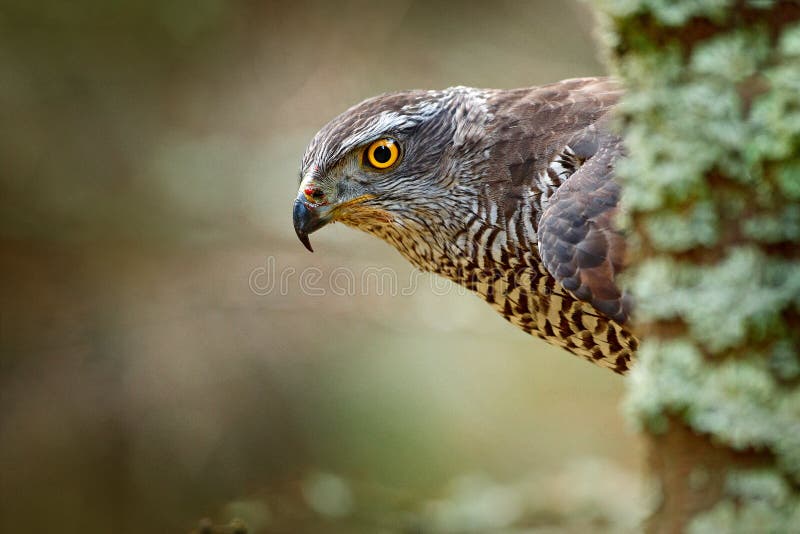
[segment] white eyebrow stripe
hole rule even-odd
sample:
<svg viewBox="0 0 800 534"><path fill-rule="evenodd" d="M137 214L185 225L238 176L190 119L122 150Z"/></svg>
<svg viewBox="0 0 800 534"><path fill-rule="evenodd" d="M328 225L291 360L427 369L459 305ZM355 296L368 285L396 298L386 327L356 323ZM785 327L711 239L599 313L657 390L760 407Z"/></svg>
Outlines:
<svg viewBox="0 0 800 534"><path fill-rule="evenodd" d="M403 115L393 111L384 111L379 114L365 123L362 127L352 133L342 141L339 153L345 153L362 144L390 131L402 129L413 126L419 122L411 116L407 115Z"/></svg>
<svg viewBox="0 0 800 534"><path fill-rule="evenodd" d="M301 162L301 167L304 173L310 171L309 167L315 159L318 165L327 165L338 160L356 148L382 136L412 128L419 125L443 110L443 100L456 95L446 91L429 91L426 99L421 99L407 104L398 109L392 110L385 110L377 114L367 117L360 117L350 125L350 130L345 137L334 136L335 130L321 137L322 130L312 139Z"/></svg>
<svg viewBox="0 0 800 534"><path fill-rule="evenodd" d="M431 100L420 103L403 106L400 112L392 111L384 111L372 118L342 141L338 156L348 152L354 148L388 133L414 127L437 113L442 108L438 100Z"/></svg>

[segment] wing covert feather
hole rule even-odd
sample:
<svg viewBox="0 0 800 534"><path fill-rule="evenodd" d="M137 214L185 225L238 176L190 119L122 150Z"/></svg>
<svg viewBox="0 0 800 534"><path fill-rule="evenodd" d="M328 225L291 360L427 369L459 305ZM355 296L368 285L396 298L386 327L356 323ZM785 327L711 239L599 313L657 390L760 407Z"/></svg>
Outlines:
<svg viewBox="0 0 800 534"><path fill-rule="evenodd" d="M630 299L617 285L616 276L624 266L625 246L624 236L616 227L615 222L621 190L614 178L614 161L623 152L620 140L603 128L598 127L586 133L589 138L579 139L572 148L586 159L582 166L561 185L549 201L539 222L538 241L540 256L547 270L569 291L581 300L591 303L596 309L621 324L626 322L630 314Z"/></svg>

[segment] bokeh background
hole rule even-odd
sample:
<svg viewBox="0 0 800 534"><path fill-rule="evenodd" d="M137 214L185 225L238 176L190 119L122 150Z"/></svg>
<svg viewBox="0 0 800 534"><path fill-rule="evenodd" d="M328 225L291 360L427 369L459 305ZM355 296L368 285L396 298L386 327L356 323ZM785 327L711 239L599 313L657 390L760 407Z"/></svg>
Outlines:
<svg viewBox="0 0 800 534"><path fill-rule="evenodd" d="M321 271L320 288L336 269L390 268L402 285L413 271L389 246L336 224L314 236L315 254L306 253L293 234L290 217L301 153L316 129L350 105L382 91L459 85L510 88L605 72L593 41L593 20L586 6L564 1L434 2L427 1L283 3L215 0L38 2L4 0L0 6L0 303L0 531L80 533L191 532L204 517L221 526L237 516L255 533L633 532L640 514L639 443L619 413L622 379L545 345L509 325L480 301L421 275L415 290L394 295L375 286L346 295L315 295L301 286L300 273L311 267ZM269 289L269 273L287 281Z"/></svg>

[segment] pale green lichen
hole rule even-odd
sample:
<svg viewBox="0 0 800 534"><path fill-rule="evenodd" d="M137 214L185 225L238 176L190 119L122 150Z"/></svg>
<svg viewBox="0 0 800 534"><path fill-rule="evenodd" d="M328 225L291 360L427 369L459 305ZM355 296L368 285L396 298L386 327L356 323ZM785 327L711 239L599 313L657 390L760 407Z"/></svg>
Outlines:
<svg viewBox="0 0 800 534"><path fill-rule="evenodd" d="M752 469L750 470L733 470L727 474L725 486L725 493L730 496L747 499L756 499L774 506L783 506L791 496L791 488L784 478L772 470L766 469Z"/></svg>
<svg viewBox="0 0 800 534"><path fill-rule="evenodd" d="M687 529L690 534L716 534L720 532L749 534L757 532L764 533L794 533L800 525L800 499L793 495L791 487L783 477L769 469L754 469L750 470L735 470L727 473L724 491L725 498L710 510L698 516Z"/></svg>
<svg viewBox="0 0 800 534"><path fill-rule="evenodd" d="M784 423L782 415L772 410L773 398L778 394L777 385L761 359L752 358L745 361L737 362L726 361L717 369L707 369L704 377L700 381L700 390L693 392L698 398L688 408L688 420L691 426L702 432L721 437L727 444L736 449L763 448L770 446Z"/></svg>
<svg viewBox="0 0 800 534"><path fill-rule="evenodd" d="M795 534L800 523L800 515L797 510L798 503L791 503L784 508L776 509L759 501L740 503L725 498L711 509L696 516L687 528L687 534L751 534L755 533L776 534Z"/></svg>
<svg viewBox="0 0 800 534"><path fill-rule="evenodd" d="M789 262L768 257L756 248L740 247L731 250L724 260L712 266L697 266L676 261L664 256L647 259L633 269L629 288L637 297L637 314L639 319L647 321L680 319L687 325L692 336L710 352L717 353L739 345L748 340L760 341L773 334L779 333L780 315L785 308L800 301L800 271Z"/></svg>
<svg viewBox="0 0 800 534"><path fill-rule="evenodd" d="M800 240L800 205L787 205L773 214L763 214L754 216L742 222L742 226L743 234L747 237L761 242L770 243L774 243L788 241Z"/></svg>
<svg viewBox="0 0 800 534"><path fill-rule="evenodd" d="M711 246L716 242L718 235L718 218L713 204L709 202L700 202L685 210L679 212L663 211L655 213L645 221L645 229L654 248L664 251L684 251L699 246Z"/></svg>
<svg viewBox="0 0 800 534"><path fill-rule="evenodd" d="M751 134L750 140L745 147L745 154L751 165L763 160L784 160L785 165L796 168L798 152L800 145L800 61L795 60L764 70L762 75L770 87L769 91L755 99L750 112ZM789 190L797 192L799 180L796 173L790 173Z"/></svg>
<svg viewBox="0 0 800 534"><path fill-rule="evenodd" d="M781 92L773 92L755 100L751 112L751 119L753 123L751 139L744 149L744 155L750 162L755 163L765 160L777 160L794 157L799 142L797 137L800 132L800 111L793 111L794 107L800 104L800 97Z"/></svg>
<svg viewBox="0 0 800 534"><path fill-rule="evenodd" d="M785 58L800 57L800 24L795 24L784 29L780 36L778 44L778 52Z"/></svg>
<svg viewBox="0 0 800 534"><path fill-rule="evenodd" d="M780 339L773 344L769 356L769 366L772 371L779 379L788 381L800 377L800 355L790 339Z"/></svg>
<svg viewBox="0 0 800 534"><path fill-rule="evenodd" d="M800 391L796 390L789 392L785 392L775 401L777 405L777 413L786 425L777 430L773 445L773 449L778 460L778 464L794 479L795 483L800 483Z"/></svg>
<svg viewBox="0 0 800 534"><path fill-rule="evenodd" d="M696 73L718 77L729 82L738 82L754 74L770 52L768 36L762 32L740 30L736 32L721 35L698 44L693 51L689 66Z"/></svg>
<svg viewBox="0 0 800 534"><path fill-rule="evenodd" d="M631 82L630 88L635 88L635 93L629 92L621 104L634 112L639 112L650 108L651 100L647 94L641 94L645 90L659 90L680 80L686 71L683 61L683 55L679 47L674 45L631 52L626 58L625 63L616 66L618 75ZM640 107L635 106L638 101Z"/></svg>
<svg viewBox="0 0 800 534"><path fill-rule="evenodd" d="M679 413L684 409L687 399L694 391L699 375L704 370L701 352L688 340L676 340L666 343L645 340L637 353L638 364L631 372L627 383L628 389L624 407L630 421L638 428L645 428L651 432L660 433L667 429L669 410L673 413Z"/></svg>
<svg viewBox="0 0 800 534"><path fill-rule="evenodd" d="M652 432L658 433L667 430L668 415L680 415L687 424L699 432L714 436L715 440L738 450L768 450L775 454L778 462L794 480L800 482L800 392L787 393L786 388L777 382L767 360L756 354L737 360L728 360L716 365L706 360L699 349L688 338L668 341L645 340L639 352L640 365L633 369L629 383L629 390L625 405L627 413L637 422Z"/></svg>
<svg viewBox="0 0 800 534"><path fill-rule="evenodd" d="M783 166L777 174L776 181L778 185L779 192L785 196L790 200L800 200L800 162L793 162Z"/></svg>
<svg viewBox="0 0 800 534"><path fill-rule="evenodd" d="M743 157L741 147L749 140L749 128L742 119L741 100L735 88L719 83L704 82L662 86L657 88L634 88L619 107L624 116L637 118L626 129L626 139L631 153L618 167L618 174L623 184L623 202L631 210L649 210L682 203L693 197L706 198L709 194L703 174L715 168L734 178L746 182L751 180L751 172L741 164ZM675 113L676 108L682 112Z"/></svg>
<svg viewBox="0 0 800 534"><path fill-rule="evenodd" d="M615 17L630 17L640 14L648 14L665 26L677 26L683 24L693 17L707 17L717 21L723 20L727 14L727 10L732 4L734 0L599 0L598 3L604 11Z"/></svg>

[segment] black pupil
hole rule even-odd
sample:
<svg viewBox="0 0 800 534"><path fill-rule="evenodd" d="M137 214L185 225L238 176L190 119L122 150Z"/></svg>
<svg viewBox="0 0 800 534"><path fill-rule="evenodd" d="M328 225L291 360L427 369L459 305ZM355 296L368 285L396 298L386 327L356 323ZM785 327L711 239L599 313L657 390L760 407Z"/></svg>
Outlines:
<svg viewBox="0 0 800 534"><path fill-rule="evenodd" d="M386 163L390 160L391 156L391 151L386 145L382 145L375 148L373 152L373 157L377 162L382 164Z"/></svg>

